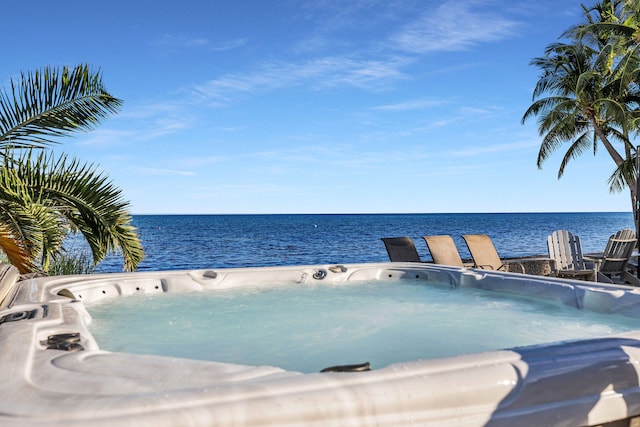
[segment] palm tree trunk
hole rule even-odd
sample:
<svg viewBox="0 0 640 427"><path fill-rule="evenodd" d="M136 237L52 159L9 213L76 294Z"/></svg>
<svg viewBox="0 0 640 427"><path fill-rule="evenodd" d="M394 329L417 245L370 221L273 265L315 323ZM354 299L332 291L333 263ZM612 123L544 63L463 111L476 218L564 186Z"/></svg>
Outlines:
<svg viewBox="0 0 640 427"><path fill-rule="evenodd" d="M615 162L616 166L620 166L624 162L624 158L618 152L608 139L600 127L595 121L594 119L590 119L594 128L596 134L603 144L608 153Z"/></svg>
<svg viewBox="0 0 640 427"><path fill-rule="evenodd" d="M636 236L640 236L640 208L637 191L638 179L638 171L637 169L633 179L626 176L624 177L629 189L632 209L636 231ZM612 159L615 161L616 166L620 166L624 161L624 159L611 143L602 130L597 124L594 118L591 118L591 122L594 128L595 133L602 143ZM630 149L625 143L625 154L627 154L627 158L630 157L631 153Z"/></svg>

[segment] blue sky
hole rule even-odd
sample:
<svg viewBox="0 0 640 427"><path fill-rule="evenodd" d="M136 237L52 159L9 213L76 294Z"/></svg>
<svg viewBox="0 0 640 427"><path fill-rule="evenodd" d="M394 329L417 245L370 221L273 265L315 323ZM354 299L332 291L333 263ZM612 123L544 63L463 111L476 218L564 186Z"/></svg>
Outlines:
<svg viewBox="0 0 640 427"><path fill-rule="evenodd" d="M63 3L38 0L3 4L2 40L5 59L0 65L3 86L21 72L43 67L88 63L101 70L107 90L124 101L123 110L92 132L65 139L55 149L97 164L122 188L133 213L321 213L450 212L631 211L628 193L610 195L606 181L615 166L603 149L574 161L560 180L556 179L561 151L539 170L535 164L540 141L534 119L522 126L521 117L529 105L539 71L528 64L568 28L582 20L580 2L571 0L349 0L188 0L180 2L162 0L93 2L70 0Z"/></svg>

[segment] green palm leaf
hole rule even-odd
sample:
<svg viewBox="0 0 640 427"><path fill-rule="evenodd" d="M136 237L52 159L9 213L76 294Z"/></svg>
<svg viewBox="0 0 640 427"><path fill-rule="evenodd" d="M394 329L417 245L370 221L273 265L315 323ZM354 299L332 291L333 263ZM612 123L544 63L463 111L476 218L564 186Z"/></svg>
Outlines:
<svg viewBox="0 0 640 427"><path fill-rule="evenodd" d="M625 84L622 78L623 72L614 72L612 58L616 50L614 45L607 44L599 51L578 41L572 44L562 43L554 43L547 48L545 57L533 59L532 64L541 68L542 74L534 90L534 102L525 112L522 119L523 123L533 116L537 116L538 130L542 140L537 161L538 168L557 150L567 143L568 147L561 161L558 172L558 178L563 175L568 163L586 152L592 147L595 155L598 142L602 143L617 165L625 159L617 152L609 138L614 131L620 134L627 134L630 128L632 113L629 107L633 105L637 90L634 85ZM627 58L628 64L634 63L631 58Z"/></svg>
<svg viewBox="0 0 640 427"><path fill-rule="evenodd" d="M635 153L633 156L625 159L625 161L618 166L611 175L608 180L609 188L610 192L614 193L618 193L622 191L627 187L627 183L634 179L636 175L636 164Z"/></svg>
<svg viewBox="0 0 640 427"><path fill-rule="evenodd" d="M29 190L32 198L37 198L58 214L65 230L71 231L76 230L83 235L92 252L95 263L99 262L109 253L118 251L122 252L125 270L134 270L143 258L142 246L134 227L130 225L132 219L128 213L129 203L123 199L122 190L109 181L106 175L98 172L93 165L82 163L75 159L70 159L65 155L56 158L51 153L41 152L33 159L31 150L19 157L12 155L5 156L5 167L15 164L14 168L20 179ZM44 256L43 263L45 267L60 248L61 242L56 241L51 245L42 248L48 251Z"/></svg>
<svg viewBox="0 0 640 427"><path fill-rule="evenodd" d="M125 270L134 270L143 258L142 246L128 212L129 203L122 198L122 191L111 183L105 174L98 172L92 164L84 164L65 155L57 157L40 150L35 156L33 150L56 142L57 138L92 129L110 114L118 110L123 102L108 93L103 86L100 74L92 72L87 65L79 65L72 69L65 67L60 70L47 67L34 73L22 74L19 80L10 82L10 90L0 92L0 212L0 248L11 262L24 272L36 269L46 270L52 261L63 255L63 242L70 233L81 232L90 247L94 263L100 262L109 252L122 252Z"/></svg>
<svg viewBox="0 0 640 427"><path fill-rule="evenodd" d="M112 96L104 89L100 74L92 72L88 65L79 65L72 69L65 67L61 71L47 67L32 73L22 74L18 81L10 81L10 91L0 91L0 147L16 147L20 148L41 147L56 142L56 138L69 135L76 131L91 130L107 116L119 110L122 101Z"/></svg>
<svg viewBox="0 0 640 427"><path fill-rule="evenodd" d="M19 172L12 166L7 168L7 159L0 169L0 225L4 237L14 241L17 246L21 248L21 252L16 252L16 256L20 255L23 259L18 262L11 262L19 266L34 265L36 257L54 253L58 250L65 236L64 223L60 215L38 196L20 176Z"/></svg>

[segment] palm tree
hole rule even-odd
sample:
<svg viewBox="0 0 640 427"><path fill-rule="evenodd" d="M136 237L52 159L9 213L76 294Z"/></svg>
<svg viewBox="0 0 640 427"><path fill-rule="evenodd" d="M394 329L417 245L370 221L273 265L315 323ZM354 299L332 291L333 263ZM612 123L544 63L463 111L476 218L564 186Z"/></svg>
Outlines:
<svg viewBox="0 0 640 427"><path fill-rule="evenodd" d="M628 93L628 89L638 86L640 69L638 56L640 48L640 0L602 0L590 8L582 6L586 21L566 31L565 35L578 40L585 40L601 50L609 47L609 66L611 73L618 72L618 95L626 96L628 101L636 103L636 110L639 101L634 99L635 95ZM637 151L629 141L624 148L626 160L614 172L609 180L611 191L621 191L626 187L637 186L636 178L637 174L636 165ZM628 131L636 133L639 125L635 110L634 116L629 118ZM635 191L632 189L632 203L637 206L634 196ZM636 208L634 212L637 222L640 210ZM627 133L626 140L630 139Z"/></svg>
<svg viewBox="0 0 640 427"><path fill-rule="evenodd" d="M585 18L584 22L569 29L564 35L574 39L584 39L601 47L615 40L617 45L626 48L635 49L640 41L640 32L638 31L640 22L640 0L602 0L589 8L581 5Z"/></svg>
<svg viewBox="0 0 640 427"><path fill-rule="evenodd" d="M531 62L542 70L542 74L534 90L534 102L527 110L522 118L523 123L532 116L538 116L539 133L543 138L538 155L537 164L540 168L546 159L565 142L569 142L569 147L560 165L558 177L562 176L569 161L589 150L597 151L598 141L602 143L608 153L617 165L621 165L625 159L616 149L612 142L615 140L628 143L626 136L635 104L636 88L625 88L629 93L621 94L619 90L619 79L616 72L610 72L607 65L609 50L598 51L579 42L572 44L556 43L547 48L545 57L536 58Z"/></svg>
<svg viewBox="0 0 640 427"><path fill-rule="evenodd" d="M543 137L538 156L537 164L540 168L544 161L566 142L569 146L560 164L558 178L562 176L569 161L588 151L596 152L601 143L614 162L616 168L609 180L611 192L629 188L632 201L636 200L636 174L632 155L636 153L629 136L637 131L640 114L639 60L636 42L630 41L628 32L619 29L633 23L633 14L625 7L632 2L621 0L604 0L589 10L583 6L587 22L572 28L564 34L571 38L572 43L556 43L547 47L544 57L534 58L531 63L541 69L542 73L533 93L534 102L523 115L523 123L532 116L538 116L538 133Z"/></svg>
<svg viewBox="0 0 640 427"><path fill-rule="evenodd" d="M62 253L62 242L69 233L79 232L84 236L91 250L94 263L100 262L109 252L119 251L123 254L125 270L134 270L143 258L142 245L128 213L129 204L122 197L122 192L91 164L83 164L64 155L57 157L41 149L57 142L57 138L92 129L110 114L117 112L123 101L112 96L104 89L100 74L91 71L87 65L79 65L72 69L65 67L60 70L47 67L34 73L22 74L18 81L11 80L9 91L0 91L0 211L0 247L10 262L18 267L22 273L47 268L51 261Z"/></svg>

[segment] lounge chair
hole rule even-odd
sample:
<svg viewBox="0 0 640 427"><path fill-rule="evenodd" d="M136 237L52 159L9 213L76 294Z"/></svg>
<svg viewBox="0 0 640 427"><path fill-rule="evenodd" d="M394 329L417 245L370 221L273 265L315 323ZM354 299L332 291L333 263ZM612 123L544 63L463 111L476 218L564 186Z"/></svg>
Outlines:
<svg viewBox="0 0 640 427"><path fill-rule="evenodd" d="M451 236L447 235L437 235L435 236L423 236L424 241L425 240L434 263L437 264L447 265L461 267L465 267L460 257L459 253Z"/></svg>
<svg viewBox="0 0 640 427"><path fill-rule="evenodd" d="M633 230L629 229L623 229L610 237L604 251L597 270L598 282L611 282L616 278L635 285L640 285L640 280L627 271L627 266L636 245L636 236Z"/></svg>
<svg viewBox="0 0 640 427"><path fill-rule="evenodd" d="M475 268L487 269L499 271L517 271L524 274L525 270L524 264L515 262L505 263L501 260L493 243L489 236L485 234L470 234L462 236L468 248L474 263Z"/></svg>
<svg viewBox="0 0 640 427"><path fill-rule="evenodd" d="M421 260L414 243L410 237L392 237L380 239L384 242L390 261L393 262L421 262Z"/></svg>
<svg viewBox="0 0 640 427"><path fill-rule="evenodd" d="M555 266L554 274L558 277L562 277L587 280L596 280L596 274L595 269L588 269L584 261L579 237L566 230L554 231L547 239L549 256L554 262Z"/></svg>

